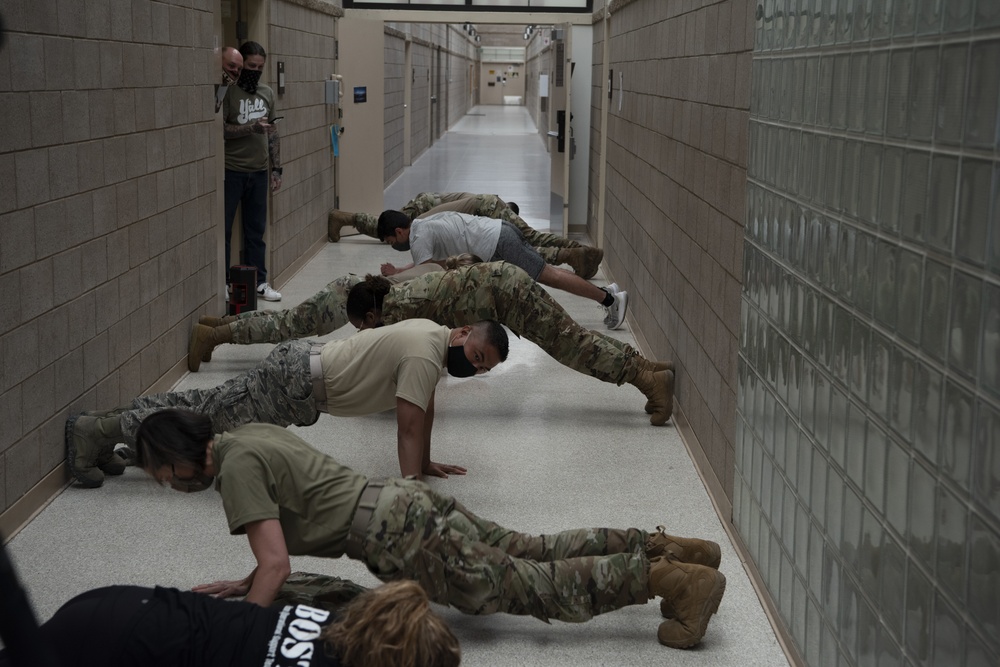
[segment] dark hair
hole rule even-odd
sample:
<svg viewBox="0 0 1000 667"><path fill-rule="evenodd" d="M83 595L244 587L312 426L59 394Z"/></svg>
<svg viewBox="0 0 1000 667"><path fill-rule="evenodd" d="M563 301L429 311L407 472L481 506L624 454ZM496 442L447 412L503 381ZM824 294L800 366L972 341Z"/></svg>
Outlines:
<svg viewBox="0 0 1000 667"><path fill-rule="evenodd" d="M508 208L512 210L516 215L519 215L519 206L514 202L508 202L507 204Z"/></svg>
<svg viewBox="0 0 1000 667"><path fill-rule="evenodd" d="M392 287L392 283L383 276L368 274L363 282L355 284L348 293L345 310L349 318L364 319L365 314L374 308L381 311L384 297Z"/></svg>
<svg viewBox="0 0 1000 667"><path fill-rule="evenodd" d="M190 410L170 408L153 413L144 419L136 432L137 464L151 474L164 465L184 464L202 467L205 463L207 443L214 437L211 419L207 416Z"/></svg>
<svg viewBox="0 0 1000 667"><path fill-rule="evenodd" d="M258 55L266 59L266 52L262 45L254 41L246 41L239 47L239 51L244 58L253 55Z"/></svg>
<svg viewBox="0 0 1000 667"><path fill-rule="evenodd" d="M507 334L503 326L498 322L494 320L482 320L471 325L474 331L478 332L484 337L485 342L497 349L499 357L501 362L506 361L509 350L509 342Z"/></svg>
<svg viewBox="0 0 1000 667"><path fill-rule="evenodd" d="M406 229L410 227L412 221L405 213L395 210L386 210L379 216L377 226L377 234L380 241L384 241L388 235L394 235L397 228L401 228Z"/></svg>

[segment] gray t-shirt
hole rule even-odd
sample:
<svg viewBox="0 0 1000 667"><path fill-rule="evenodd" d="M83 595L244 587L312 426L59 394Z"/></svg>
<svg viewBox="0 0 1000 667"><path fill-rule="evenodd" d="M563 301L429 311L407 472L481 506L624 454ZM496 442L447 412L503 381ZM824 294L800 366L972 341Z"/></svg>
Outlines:
<svg viewBox="0 0 1000 667"><path fill-rule="evenodd" d="M274 97L273 91L265 85L259 85L255 93L251 95L235 85L229 87L223 102L223 123L233 125L245 125L255 123L259 120L275 116ZM253 172L267 170L269 161L268 138L266 134L252 134L225 140L225 169L242 172Z"/></svg>
<svg viewBox="0 0 1000 667"><path fill-rule="evenodd" d="M414 264L420 264L429 260L440 261L454 255L471 252L487 262L494 257L501 230L501 220L447 211L413 221L410 230L410 249Z"/></svg>

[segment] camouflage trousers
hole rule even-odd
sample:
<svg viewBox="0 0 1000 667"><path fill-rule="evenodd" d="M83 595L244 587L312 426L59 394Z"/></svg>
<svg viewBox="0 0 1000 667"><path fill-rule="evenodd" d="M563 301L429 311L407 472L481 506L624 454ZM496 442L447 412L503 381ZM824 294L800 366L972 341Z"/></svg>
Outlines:
<svg viewBox="0 0 1000 667"><path fill-rule="evenodd" d="M467 266L456 270L428 274L392 287L383 302L382 317L386 325L413 318L425 318L450 327L458 327L486 319L494 319L510 328L515 334L536 344L552 357L567 367L603 381L619 384L632 380L638 372L641 358L634 348L605 334L582 327L540 286L521 269L506 262L490 262Z"/></svg>
<svg viewBox="0 0 1000 667"><path fill-rule="evenodd" d="M557 257L560 248L581 247L579 243L551 233L538 231L526 223L520 216L513 212L502 199L495 195L478 195L470 193L422 193L402 207L402 211L413 219L445 211L452 211L503 220L515 225L522 233L529 244L536 248L541 256L550 264L559 264ZM377 239L377 216L364 213L354 213L353 225L358 232Z"/></svg>
<svg viewBox="0 0 1000 667"><path fill-rule="evenodd" d="M351 288L364 279L355 275L347 275L332 281L321 290L294 308L282 310L258 310L245 312L229 325L232 335L232 342L239 344L272 343L327 334L339 328L348 322L346 311L347 296Z"/></svg>
<svg viewBox="0 0 1000 667"><path fill-rule="evenodd" d="M453 498L436 492L423 482L411 479L388 480L379 497L363 543L363 558L370 571L382 581L410 579L419 583L433 601L450 605L468 614L506 613L579 623L599 614L630 605L645 604L651 597L648 590L649 564L643 547L648 533L638 529L583 528L550 535L533 536L513 531L476 516Z"/></svg>
<svg viewBox="0 0 1000 667"><path fill-rule="evenodd" d="M335 613L356 597L369 589L346 579L334 576L300 572L293 572L281 587L271 606L279 607L302 604L330 611Z"/></svg>
<svg viewBox="0 0 1000 667"><path fill-rule="evenodd" d="M135 445L135 434L142 420L150 414L166 408L184 408L209 416L215 433L220 433L248 423L256 422L286 426L291 424L306 426L316 422L319 414L312 396L309 359L312 342L293 340L277 346L260 364L217 387L156 394L137 398L119 415L125 443Z"/></svg>
<svg viewBox="0 0 1000 667"><path fill-rule="evenodd" d="M582 327L541 287L520 268L505 262L489 262L424 275L392 287L383 300L382 317L386 324L417 318L429 319L445 326L458 327L485 319L495 319L520 336L536 344L563 365L600 380L620 385L634 379L639 369L640 353L629 345L605 334ZM363 279L357 276L345 276L335 280L300 306L282 311L250 311L229 325L235 343L246 344L283 341L328 333L347 323L345 308L348 290Z"/></svg>

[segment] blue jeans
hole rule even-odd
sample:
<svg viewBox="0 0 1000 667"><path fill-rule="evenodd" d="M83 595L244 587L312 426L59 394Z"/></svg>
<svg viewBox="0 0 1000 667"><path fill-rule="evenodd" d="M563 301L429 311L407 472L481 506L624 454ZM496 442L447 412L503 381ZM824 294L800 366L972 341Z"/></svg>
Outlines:
<svg viewBox="0 0 1000 667"><path fill-rule="evenodd" d="M255 172L241 172L226 169L224 180L225 212L225 265L228 279L228 269L230 265L230 244L234 220L237 207L241 205L242 228L245 251L245 263L257 267L257 286L267 281L265 258L266 249L264 238L267 214L268 172L264 170Z"/></svg>

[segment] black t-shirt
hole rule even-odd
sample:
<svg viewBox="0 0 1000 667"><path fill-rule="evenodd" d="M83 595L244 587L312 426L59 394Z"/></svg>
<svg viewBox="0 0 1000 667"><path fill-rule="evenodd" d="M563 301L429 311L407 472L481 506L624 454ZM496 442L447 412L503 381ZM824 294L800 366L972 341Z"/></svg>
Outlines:
<svg viewBox="0 0 1000 667"><path fill-rule="evenodd" d="M142 664L155 665L189 665L193 667L239 666L258 667L332 667L340 663L327 657L320 635L332 618L329 612L303 605L289 606L282 609L263 608L251 603L219 600L207 595L171 589L155 588L154 597L159 604L152 605L147 615L133 628L131 645L145 653ZM172 659L156 662L163 657L173 654Z"/></svg>
<svg viewBox="0 0 1000 667"><path fill-rule="evenodd" d="M220 600L204 594L159 587L154 589L130 586L112 586L87 592L66 603L41 629L42 639L52 649L60 665L78 667L341 667L340 661L327 656L320 635L333 618L329 612L300 604L281 608L263 608L252 603ZM10 664L8 656L0 649L0 667Z"/></svg>

